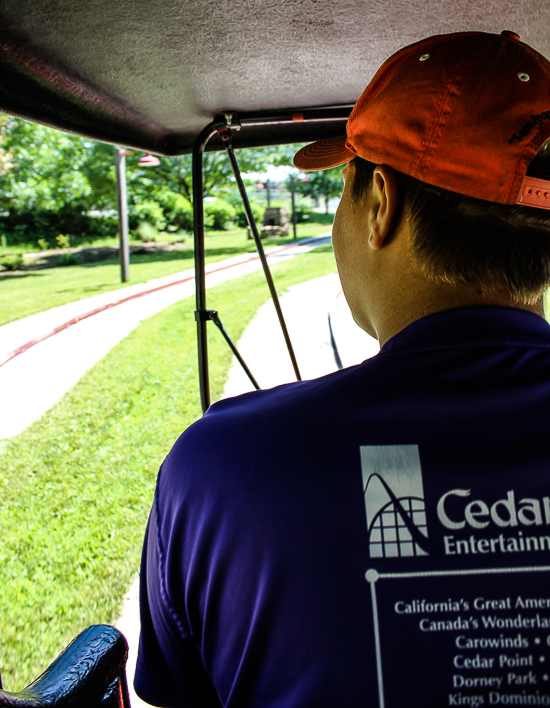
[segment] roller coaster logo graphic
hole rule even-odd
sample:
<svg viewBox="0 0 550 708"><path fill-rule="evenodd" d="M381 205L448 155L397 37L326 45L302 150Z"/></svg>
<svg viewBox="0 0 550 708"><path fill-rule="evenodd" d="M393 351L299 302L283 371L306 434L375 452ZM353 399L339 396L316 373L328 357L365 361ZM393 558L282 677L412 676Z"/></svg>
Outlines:
<svg viewBox="0 0 550 708"><path fill-rule="evenodd" d="M422 475L418 447L414 445L400 445L396 446L361 446L361 457L364 495L368 528L369 554L371 558L390 558L424 556L429 554L428 530L426 520Z"/></svg>

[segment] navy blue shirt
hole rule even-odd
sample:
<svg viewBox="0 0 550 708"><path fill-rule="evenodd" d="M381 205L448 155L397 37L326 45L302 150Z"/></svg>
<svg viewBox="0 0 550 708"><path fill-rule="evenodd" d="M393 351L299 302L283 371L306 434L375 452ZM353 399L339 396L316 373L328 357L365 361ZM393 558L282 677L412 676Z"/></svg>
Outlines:
<svg viewBox="0 0 550 708"><path fill-rule="evenodd" d="M161 468L144 546L141 574L142 635L135 684L137 693L154 705L181 706L400 708L463 705L550 705L550 326L540 317L516 309L490 307L447 311L417 321L386 342L378 355L358 365L312 381L296 383L219 402L180 437Z"/></svg>

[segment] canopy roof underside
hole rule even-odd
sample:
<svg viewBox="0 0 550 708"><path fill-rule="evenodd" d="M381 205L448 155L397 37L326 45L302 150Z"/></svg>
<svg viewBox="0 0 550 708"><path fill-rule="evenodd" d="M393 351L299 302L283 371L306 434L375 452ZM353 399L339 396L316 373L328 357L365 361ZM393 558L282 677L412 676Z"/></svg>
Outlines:
<svg viewBox="0 0 550 708"><path fill-rule="evenodd" d="M546 0L399 0L236 0L227 3L210 0L96 0L86 3L81 0L0 0L0 110L88 137L162 154L189 153L199 133L217 113L237 112L246 125L234 137L234 147L240 147L305 141L345 132L345 117L381 63L398 48L432 34L469 30L497 32L507 29L519 33L522 39L550 58L550 3ZM257 119L270 117L282 119L262 126ZM326 115L333 117L328 123L308 119ZM210 149L221 145L212 139Z"/></svg>

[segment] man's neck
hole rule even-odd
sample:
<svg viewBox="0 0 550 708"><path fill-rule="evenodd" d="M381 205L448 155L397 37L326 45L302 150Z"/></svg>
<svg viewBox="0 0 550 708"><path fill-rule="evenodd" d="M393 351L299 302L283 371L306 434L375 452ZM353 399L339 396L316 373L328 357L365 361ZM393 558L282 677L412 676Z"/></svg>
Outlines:
<svg viewBox="0 0 550 708"><path fill-rule="evenodd" d="M543 297L532 304L519 303L512 300L507 293L485 293L469 288L458 288L449 285L435 286L431 284L427 287L420 288L417 280L416 287L410 288L406 296L401 285L392 304L388 303L383 314L378 321L376 331L381 346L397 333L413 322L431 314L466 307L497 306L524 310L544 317Z"/></svg>

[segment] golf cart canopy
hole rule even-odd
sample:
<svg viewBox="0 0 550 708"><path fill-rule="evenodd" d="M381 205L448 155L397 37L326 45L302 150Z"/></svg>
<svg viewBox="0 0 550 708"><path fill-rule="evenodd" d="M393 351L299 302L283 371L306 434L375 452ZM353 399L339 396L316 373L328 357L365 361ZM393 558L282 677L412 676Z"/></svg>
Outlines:
<svg viewBox="0 0 550 708"><path fill-rule="evenodd" d="M342 134L350 109L380 64L398 48L432 34L468 30L499 32L510 29L539 51L550 58L550 3L540 0L487 0L481 5L475 0L385 0L240 0L222 3L211 0L103 0L85 4L78 0L0 0L0 110L94 139L166 155L190 153L199 133L217 114L236 112L243 127L233 138L234 148L296 142ZM216 134L206 148L210 150L224 147Z"/></svg>

